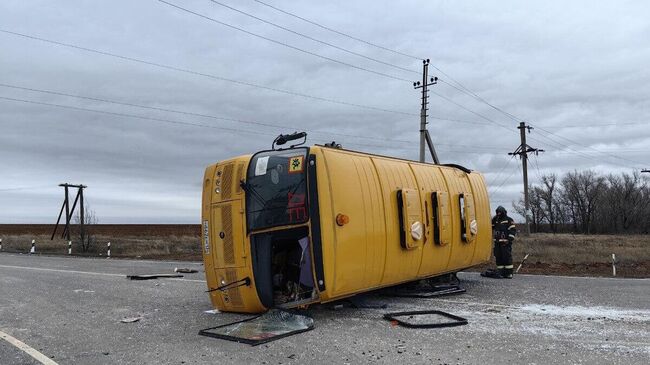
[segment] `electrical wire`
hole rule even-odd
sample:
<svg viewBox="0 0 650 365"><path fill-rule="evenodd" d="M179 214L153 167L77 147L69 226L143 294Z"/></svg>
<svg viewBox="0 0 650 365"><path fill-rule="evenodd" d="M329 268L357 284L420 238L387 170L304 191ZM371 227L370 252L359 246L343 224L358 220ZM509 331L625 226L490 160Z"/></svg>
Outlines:
<svg viewBox="0 0 650 365"><path fill-rule="evenodd" d="M352 68L384 77L392 79L411 83L412 80L407 79L377 71L326 56L285 43L244 29L221 21L203 14L194 11L164 0L156 0L169 6L196 16L247 34L288 48L310 55L332 62Z"/></svg>
<svg viewBox="0 0 650 365"><path fill-rule="evenodd" d="M18 102L37 105L55 107L65 109L97 113L122 117L133 118L171 124L217 129L234 133L241 133L260 134L274 136L276 134L257 131L252 131L240 129L236 129L219 126L181 121L152 117L143 116L119 112L115 112L93 109L73 106L61 104L42 102L31 100L0 96L0 100Z"/></svg>
<svg viewBox="0 0 650 365"><path fill-rule="evenodd" d="M488 184L488 186L492 186L493 183L499 178L502 173L510 164L514 158L514 155L511 155L509 160L507 162L499 171L490 181Z"/></svg>
<svg viewBox="0 0 650 365"><path fill-rule="evenodd" d="M237 80L184 68L164 64L160 63L117 54L112 52L104 51L62 42L8 30L0 28L0 32L64 47L75 49L128 61L147 65L193 75L205 77L217 80L279 93L325 102L383 112L397 114L415 116L419 116L419 114L360 104L322 97L303 93L266 86L249 82Z"/></svg>
<svg viewBox="0 0 650 365"><path fill-rule="evenodd" d="M39 190L44 188L51 187L51 185L39 185L39 186L19 187L4 188L0 188L0 192L18 191L23 190Z"/></svg>
<svg viewBox="0 0 650 365"><path fill-rule="evenodd" d="M509 176L505 178L496 188L492 189L490 189L489 195L492 195L497 193L505 183L511 179L514 174L518 171L518 169L514 169Z"/></svg>
<svg viewBox="0 0 650 365"><path fill-rule="evenodd" d="M290 126L257 121L232 118L225 117L168 108L155 107L139 104L108 99L68 93L57 91L26 87L4 83L0 82L1 87L53 95L69 97L118 105L179 114L227 121L236 123L249 124L268 127L301 130L311 133L324 135L373 140L393 143L397 142L402 143L412 144L414 141L368 136L362 136L333 132L312 130ZM493 150L502 150L502 147L492 146L468 145L439 143L440 146L463 147Z"/></svg>
<svg viewBox="0 0 650 365"><path fill-rule="evenodd" d="M613 154L606 152L601 151L590 146L584 145L576 141L554 133L547 130L536 125L536 128L548 134L575 144L582 147L587 148L597 153L610 156L610 157L618 159L624 161L631 162L636 164L643 165L641 162L617 156Z"/></svg>
<svg viewBox="0 0 650 365"><path fill-rule="evenodd" d="M374 43L359 38L323 25L285 10L279 8L259 0L253 0L253 1L282 13L301 20L308 23L316 26L320 28L354 40L389 52L413 59L418 60L422 60L422 58L415 56L402 52Z"/></svg>
<svg viewBox="0 0 650 365"><path fill-rule="evenodd" d="M239 9L233 7L215 0L208 0L213 3L249 17L264 23L291 33L310 40L336 49L368 60L411 73L420 74L418 71L406 68L368 56L359 53L310 36L264 19Z"/></svg>

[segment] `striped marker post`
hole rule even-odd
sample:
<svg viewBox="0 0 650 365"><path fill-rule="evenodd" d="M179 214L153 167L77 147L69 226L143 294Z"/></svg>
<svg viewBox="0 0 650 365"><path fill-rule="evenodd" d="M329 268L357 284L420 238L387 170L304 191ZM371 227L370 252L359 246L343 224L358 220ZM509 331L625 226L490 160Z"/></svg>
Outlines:
<svg viewBox="0 0 650 365"><path fill-rule="evenodd" d="M529 256L529 254L526 254L522 261L518 266L515 272L516 273L518 273L528 258Z"/></svg>
<svg viewBox="0 0 650 365"><path fill-rule="evenodd" d="M109 241L107 244L107 258L110 258L111 256L111 244Z"/></svg>
<svg viewBox="0 0 650 365"><path fill-rule="evenodd" d="M68 255L71 255L72 251L72 242L70 241L68 241Z"/></svg>
<svg viewBox="0 0 650 365"><path fill-rule="evenodd" d="M2 251L2 240L0 237L0 251Z"/></svg>
<svg viewBox="0 0 650 365"><path fill-rule="evenodd" d="M616 275L616 258L614 253L613 252L611 257L612 261L612 273L615 278Z"/></svg>
<svg viewBox="0 0 650 365"><path fill-rule="evenodd" d="M36 253L35 240L32 240L30 252L30 254L34 254Z"/></svg>

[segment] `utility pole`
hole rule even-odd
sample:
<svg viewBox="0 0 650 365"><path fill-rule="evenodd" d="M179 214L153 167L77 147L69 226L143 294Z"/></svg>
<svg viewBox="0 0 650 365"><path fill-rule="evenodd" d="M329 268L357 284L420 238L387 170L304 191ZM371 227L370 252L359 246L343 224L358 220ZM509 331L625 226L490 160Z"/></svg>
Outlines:
<svg viewBox="0 0 650 365"><path fill-rule="evenodd" d="M423 163L425 162L425 143L427 144L433 160L434 164L439 164L439 160L427 128L428 94L428 86L437 84L437 77L428 78L428 67L430 60L428 59L423 60L423 72L422 81L413 82L414 89L422 89L420 121L420 144L419 161Z"/></svg>
<svg viewBox="0 0 650 365"><path fill-rule="evenodd" d="M540 152L545 152L541 149L533 148L526 143L526 129L529 133L534 127L527 126L525 122L521 122L517 128L520 130L521 143L514 152L508 153L508 155L519 155L522 161L524 190L525 220L525 235L530 235L530 229L528 211L529 213L529 201L528 182L527 167L528 153L535 153L536 155Z"/></svg>
<svg viewBox="0 0 650 365"><path fill-rule="evenodd" d="M66 237L68 242L71 240L70 235L70 222L78 201L80 204L80 228L82 238L85 234L84 219L84 210L83 189L87 188L87 186L79 184L79 185L65 183L58 186L64 187L64 193L65 195L63 203L55 225L51 240L53 240L57 230L64 209L66 213L66 223L63 231L61 237ZM77 194L71 208L69 204L69 188L78 188Z"/></svg>

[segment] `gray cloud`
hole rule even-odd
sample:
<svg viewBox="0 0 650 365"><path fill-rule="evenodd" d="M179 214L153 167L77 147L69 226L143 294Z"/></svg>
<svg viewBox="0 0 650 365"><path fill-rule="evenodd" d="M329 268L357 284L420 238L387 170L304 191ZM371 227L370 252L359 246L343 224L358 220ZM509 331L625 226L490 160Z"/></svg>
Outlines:
<svg viewBox="0 0 650 365"><path fill-rule="evenodd" d="M384 78L291 50L173 9L156 1L72 1L61 3L13 0L0 4L1 28L239 80L342 101L407 112L414 116L380 112L287 95L121 60L0 33L0 83L57 91L156 107L292 127L267 127L36 93L0 87L0 96L213 126L204 128L0 100L0 165L4 173L0 188L0 222L52 222L57 213L62 193L56 185L63 182L88 184L88 199L102 222L198 222L200 189L204 167L218 160L267 148L275 135L295 129L309 130L311 144L337 140L350 148L407 158L417 158L419 95L409 83ZM647 21L648 5L642 2L593 3L588 1L531 3L483 1L467 2L352 2L268 2L356 36L421 57L431 58L433 64L489 101L536 126L528 143L548 151L531 159L530 181L536 182L541 174L591 168L601 172L629 172L648 161L650 72L650 26ZM459 163L484 173L491 189L494 204L505 204L520 197L521 181L520 165L506 154L519 144L517 122L441 82L432 89L507 127L503 128L432 95L429 115L478 123L472 124L431 119L430 129L442 161ZM304 49L409 80L419 78L418 74L397 70L341 52L282 31L203 0L173 1L181 6ZM421 63L335 35L249 1L222 1L302 33L420 72ZM620 124L585 128L591 124ZM241 130L232 133L218 127ZM432 68L431 73L448 79Z"/></svg>

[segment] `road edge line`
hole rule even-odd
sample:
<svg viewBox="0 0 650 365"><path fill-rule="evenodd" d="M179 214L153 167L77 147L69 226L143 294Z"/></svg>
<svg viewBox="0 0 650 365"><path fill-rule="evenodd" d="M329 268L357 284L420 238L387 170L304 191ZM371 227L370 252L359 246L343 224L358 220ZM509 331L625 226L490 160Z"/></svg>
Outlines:
<svg viewBox="0 0 650 365"><path fill-rule="evenodd" d="M0 329L0 339L4 340L30 356L42 364L47 365L59 365L57 363L33 348L23 342L4 332Z"/></svg>

